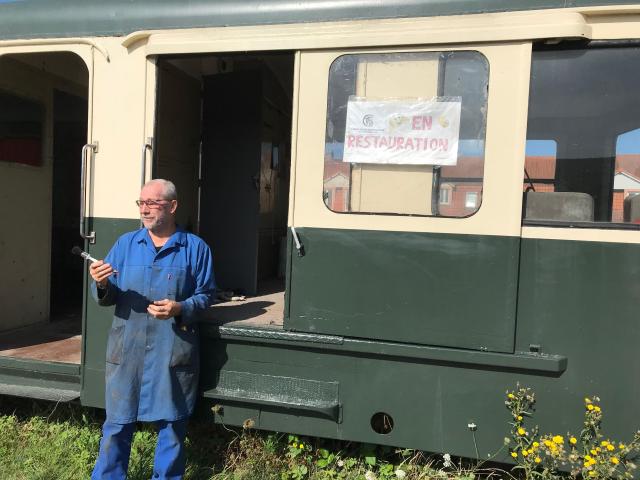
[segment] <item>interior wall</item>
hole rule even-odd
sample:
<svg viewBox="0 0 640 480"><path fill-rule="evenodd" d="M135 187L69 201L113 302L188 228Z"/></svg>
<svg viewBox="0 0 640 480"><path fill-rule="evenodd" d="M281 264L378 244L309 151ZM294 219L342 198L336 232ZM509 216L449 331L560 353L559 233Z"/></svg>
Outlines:
<svg viewBox="0 0 640 480"><path fill-rule="evenodd" d="M86 87L49 73L46 68L36 68L18 60L24 56L0 56L0 90L42 104L44 111L44 123L42 133L42 166L30 166L0 161L0 217L3 221L3 227L0 231L0 301L4 312L0 318L0 332L49 320L51 239L53 140L53 91L56 89L87 97ZM83 74L88 76L85 68Z"/></svg>
<svg viewBox="0 0 640 480"><path fill-rule="evenodd" d="M202 182L201 227L198 231L212 247L216 256L216 277L221 286L253 294L258 280L276 277L280 268L280 245L286 234L290 161L291 109L293 82L293 54L187 56L159 59L158 64L157 114L154 176L175 180L181 204L178 210L178 221L184 223L188 204L196 218L199 153L202 139Z"/></svg>
<svg viewBox="0 0 640 480"><path fill-rule="evenodd" d="M198 231L198 172L200 145L201 91L200 81L166 62L158 62L158 95L155 160L154 178L164 178L172 181L176 186L178 192L179 204L177 215L178 224L194 232Z"/></svg>

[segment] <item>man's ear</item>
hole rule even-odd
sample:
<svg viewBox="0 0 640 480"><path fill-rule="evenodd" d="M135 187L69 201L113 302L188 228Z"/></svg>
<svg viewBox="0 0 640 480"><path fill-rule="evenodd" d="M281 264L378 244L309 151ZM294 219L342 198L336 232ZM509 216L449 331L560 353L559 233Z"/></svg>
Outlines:
<svg viewBox="0 0 640 480"><path fill-rule="evenodd" d="M176 200L172 200L171 206L170 213L173 213L172 214L176 212L178 205L178 201Z"/></svg>

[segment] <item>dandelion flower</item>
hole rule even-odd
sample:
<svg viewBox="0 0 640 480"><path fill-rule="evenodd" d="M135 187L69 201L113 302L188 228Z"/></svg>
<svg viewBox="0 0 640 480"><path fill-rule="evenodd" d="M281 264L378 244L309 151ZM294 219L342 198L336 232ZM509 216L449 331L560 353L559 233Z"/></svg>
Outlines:
<svg viewBox="0 0 640 480"><path fill-rule="evenodd" d="M591 404L592 402L589 398L585 398L584 400L585 404Z"/></svg>
<svg viewBox="0 0 640 480"><path fill-rule="evenodd" d="M512 393L510 393L506 396L510 399L515 399L515 395Z"/></svg>
<svg viewBox="0 0 640 480"><path fill-rule="evenodd" d="M529 452L525 449L523 450L522 450L521 454L525 457L529 455Z"/></svg>
<svg viewBox="0 0 640 480"><path fill-rule="evenodd" d="M590 411L594 410L595 407L591 404L588 404L587 407L588 410Z"/></svg>
<svg viewBox="0 0 640 480"><path fill-rule="evenodd" d="M594 406L594 410L597 412L601 412L601 408L598 406Z"/></svg>
<svg viewBox="0 0 640 480"><path fill-rule="evenodd" d="M515 452L511 452L511 456L514 458L517 458L517 453Z"/></svg>
<svg viewBox="0 0 640 480"><path fill-rule="evenodd" d="M575 437L571 437L569 440L570 443L574 445L577 443L577 439Z"/></svg>
<svg viewBox="0 0 640 480"><path fill-rule="evenodd" d="M614 456L615 457L611 457L611 461L614 465L618 465L619 464L619 460L618 458Z"/></svg>
<svg viewBox="0 0 640 480"><path fill-rule="evenodd" d="M518 414L517 419L518 421L522 421L523 419L523 417L519 415Z"/></svg>
<svg viewBox="0 0 640 480"><path fill-rule="evenodd" d="M608 451L612 451L616 449L615 448L613 445L609 444L610 445L606 445L608 446L606 447Z"/></svg>
<svg viewBox="0 0 640 480"><path fill-rule="evenodd" d="M622 443L619 444L619 449L621 449L621 450L625 448L625 445Z"/></svg>
<svg viewBox="0 0 640 480"><path fill-rule="evenodd" d="M304 449L304 445L302 442L299 446L300 449Z"/></svg>
<svg viewBox="0 0 640 480"><path fill-rule="evenodd" d="M553 442L557 444L561 444L564 443L564 439L561 435L557 435L552 438Z"/></svg>
<svg viewBox="0 0 640 480"><path fill-rule="evenodd" d="M538 448L540 444L538 443L540 442L534 441L533 443L533 447L536 448Z"/></svg>
<svg viewBox="0 0 640 480"><path fill-rule="evenodd" d="M521 427L519 427L517 431L518 434L521 435L525 435L526 433L525 429Z"/></svg>
<svg viewBox="0 0 640 480"><path fill-rule="evenodd" d="M541 462L541 458L537 456L538 457L535 457L534 461L536 462L534 463L539 463Z"/></svg>

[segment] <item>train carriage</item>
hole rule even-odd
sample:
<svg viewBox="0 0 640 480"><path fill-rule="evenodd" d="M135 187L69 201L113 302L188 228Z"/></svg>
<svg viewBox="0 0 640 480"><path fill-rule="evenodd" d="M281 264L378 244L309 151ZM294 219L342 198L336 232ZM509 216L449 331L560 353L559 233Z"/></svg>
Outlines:
<svg viewBox="0 0 640 480"><path fill-rule="evenodd" d="M640 98L635 89L640 70L640 4L626 2L538 0L527 2L485 1L311 2L66 2L46 4L28 1L0 2L0 304L0 394L70 401L93 407L104 407L105 348L111 325L111 310L98 307L88 294L86 267L68 251L78 243L94 257L102 258L120 234L141 227L135 203L141 184L152 178L172 178L180 194L179 222L205 239L212 247L220 296L201 321L201 398L214 408L213 422L474 456L498 451L507 430L504 392L519 382L537 391L542 430L579 430L583 396L600 394L610 435L628 439L637 426L629 421L639 398L636 312L640 289Z"/></svg>

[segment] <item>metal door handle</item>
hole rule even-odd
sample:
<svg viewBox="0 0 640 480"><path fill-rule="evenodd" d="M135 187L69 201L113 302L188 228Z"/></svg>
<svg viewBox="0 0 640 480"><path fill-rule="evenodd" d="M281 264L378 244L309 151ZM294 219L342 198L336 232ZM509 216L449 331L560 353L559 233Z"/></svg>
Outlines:
<svg viewBox="0 0 640 480"><path fill-rule="evenodd" d="M142 146L141 159L141 188L146 182L146 169L147 151L152 151L153 147L153 137L148 137L146 141Z"/></svg>
<svg viewBox="0 0 640 480"><path fill-rule="evenodd" d="M80 185L80 227L79 225L80 235L83 239L88 240L91 244L95 243L95 232L93 231L86 233L85 230L85 212L87 188L86 181L87 164L90 157L93 159L93 155L98 152L98 142L91 144L85 144L82 148L81 168Z"/></svg>

